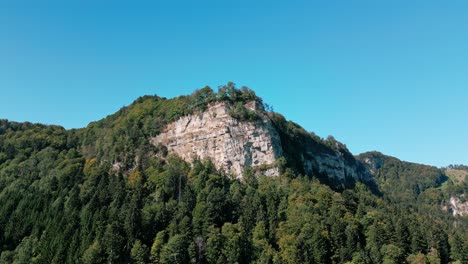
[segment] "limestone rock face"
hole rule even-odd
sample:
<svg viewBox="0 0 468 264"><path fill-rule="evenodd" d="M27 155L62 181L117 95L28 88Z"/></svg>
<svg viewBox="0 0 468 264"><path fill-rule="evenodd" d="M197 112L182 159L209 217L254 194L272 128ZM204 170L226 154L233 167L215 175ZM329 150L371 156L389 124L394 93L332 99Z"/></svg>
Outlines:
<svg viewBox="0 0 468 264"><path fill-rule="evenodd" d="M253 122L240 121L233 118L229 115L229 107L225 102L220 102L208 107L206 111L200 114L185 116L167 126L162 133L151 139L151 143L155 145L161 144L166 146L170 152L178 155L187 161L191 161L195 157L203 158L207 157L210 158L218 169L224 169L233 171L236 175L241 177L246 166L254 167L262 165L273 165L278 158L282 155L281 141L277 132L268 118L263 118L259 121ZM279 169L272 167L263 172L267 175L277 175ZM245 106L250 109L255 110L256 103L250 103Z"/></svg>
<svg viewBox="0 0 468 264"><path fill-rule="evenodd" d="M453 216L463 216L468 215L468 202L464 202L464 204L458 197L454 196L451 196L449 202L449 209L452 213Z"/></svg>

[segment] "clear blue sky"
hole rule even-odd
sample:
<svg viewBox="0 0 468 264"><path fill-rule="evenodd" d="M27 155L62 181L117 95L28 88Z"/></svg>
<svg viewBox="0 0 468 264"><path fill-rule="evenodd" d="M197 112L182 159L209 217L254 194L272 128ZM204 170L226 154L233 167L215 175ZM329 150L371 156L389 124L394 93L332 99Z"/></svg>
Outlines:
<svg viewBox="0 0 468 264"><path fill-rule="evenodd" d="M7 1L0 2L0 117L16 121L28 121L62 125L67 128L78 128L112 113L141 95L156 94L167 97L191 93L194 89L209 85L215 88L229 81L252 88L279 113L324 137L330 134L346 144L353 153L376 150L405 160L441 166L453 163L468 163L468 1L447 1L373 1L202 1L37 1Z"/></svg>

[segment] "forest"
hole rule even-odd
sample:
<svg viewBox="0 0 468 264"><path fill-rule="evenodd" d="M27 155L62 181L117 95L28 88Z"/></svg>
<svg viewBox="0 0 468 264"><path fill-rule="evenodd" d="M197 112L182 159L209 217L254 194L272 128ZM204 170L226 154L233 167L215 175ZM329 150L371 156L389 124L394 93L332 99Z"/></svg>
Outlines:
<svg viewBox="0 0 468 264"><path fill-rule="evenodd" d="M0 263L256 263L260 264L331 263L468 263L468 217L455 217L440 208L453 195L465 195L468 189L468 181L455 182L440 168L406 162L375 152L361 154L356 158L378 160L375 174L376 186L357 182L344 189L313 175L305 175L295 167L293 158L285 157L278 178L259 175L252 169L246 169L241 180L223 169L218 171L209 159L197 159L191 164L169 153L164 146L154 146L148 143L148 138L157 134L169 123L187 114L205 110L210 103L223 100L233 105L232 116L253 123L260 115L268 115L286 128L291 139L307 132L266 106L261 114L244 108L242 103L252 100L263 101L245 86L239 89L231 82L215 91L206 87L186 96L169 99L153 96L140 97L134 103L99 121L91 123L85 128L68 130L58 126L0 121ZM326 144L327 140L315 136L315 141Z"/></svg>

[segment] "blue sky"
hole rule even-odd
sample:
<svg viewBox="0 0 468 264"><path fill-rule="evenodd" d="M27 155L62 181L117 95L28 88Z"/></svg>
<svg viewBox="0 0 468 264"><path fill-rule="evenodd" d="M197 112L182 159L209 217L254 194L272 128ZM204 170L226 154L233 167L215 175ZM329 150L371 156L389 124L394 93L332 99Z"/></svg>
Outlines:
<svg viewBox="0 0 468 264"><path fill-rule="evenodd" d="M323 137L330 135L345 143L354 154L374 149L410 161L440 166L452 163L468 163L468 15L468 1L358 1L88 1L18 1L0 1L0 117L16 121L28 121L62 125L67 128L81 127L112 113L141 95L156 94L167 97L191 93L194 89L209 85L214 88L229 81L252 88L278 112Z"/></svg>

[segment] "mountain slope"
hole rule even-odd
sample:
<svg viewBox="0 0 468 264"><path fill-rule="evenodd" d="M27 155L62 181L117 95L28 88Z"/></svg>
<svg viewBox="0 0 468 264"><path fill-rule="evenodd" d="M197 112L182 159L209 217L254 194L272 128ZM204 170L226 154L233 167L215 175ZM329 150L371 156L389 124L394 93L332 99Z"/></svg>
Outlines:
<svg viewBox="0 0 468 264"><path fill-rule="evenodd" d="M231 82L215 93L207 87L190 95L169 99L152 96L141 97L129 106L108 117L77 130L66 130L58 126L0 121L0 263L348 263L416 263L427 260L433 263L468 262L468 222L466 217L455 217L441 210L440 197L445 198L445 185L439 186L445 175L436 168L403 162L377 153L364 154L354 158L343 145L332 139L324 140L312 135L277 113L271 113L260 107L255 111L244 106L250 102L263 102L248 88L236 89ZM162 144L151 144L151 139L169 131L168 127L189 116L202 116L209 111L211 104L227 104L229 120L259 128L267 120L278 134L283 158L277 158L278 177L263 176L255 167L243 166L242 179L231 177L230 173L209 159L191 158L190 164ZM381 192L378 196L370 183L375 183ZM332 162L318 162L325 159Z"/></svg>
<svg viewBox="0 0 468 264"><path fill-rule="evenodd" d="M435 167L402 161L396 158L384 155L378 152L367 152L357 156L358 160L361 160L372 174L377 180L382 191L385 195L390 196L396 199L409 201L417 198L422 193L428 189L440 187L443 182L447 181L447 177L442 170Z"/></svg>

